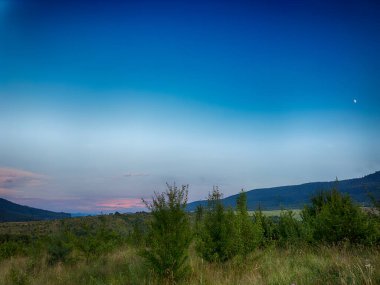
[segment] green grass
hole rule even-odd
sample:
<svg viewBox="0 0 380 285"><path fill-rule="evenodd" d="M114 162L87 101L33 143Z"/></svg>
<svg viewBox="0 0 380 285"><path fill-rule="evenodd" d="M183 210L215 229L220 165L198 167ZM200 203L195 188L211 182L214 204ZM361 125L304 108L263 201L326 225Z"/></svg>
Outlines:
<svg viewBox="0 0 380 285"><path fill-rule="evenodd" d="M270 217L279 217L281 213L284 210L269 210L267 211L262 211L263 215ZM302 210L300 209L288 209L291 210L294 214L295 218L299 220L301 219L301 217L300 215ZM256 211L249 211L249 214L252 216L255 212Z"/></svg>
<svg viewBox="0 0 380 285"><path fill-rule="evenodd" d="M380 253L379 249L332 247L321 246L316 248L283 249L274 247L263 250L257 250L245 259L237 258L223 264L209 264L204 261L191 250L190 257L190 262L192 270L191 276L180 284L288 284L380 284L380 274L378 269L380 265ZM46 265L46 257L37 258L20 256L5 260L0 263L0 284L8 285L19 284L40 285L49 284L54 285L96 284L160 284L146 267L143 261L137 254L137 249L129 246L124 246L88 262L82 259L77 259L65 264L60 263L53 266Z"/></svg>
<svg viewBox="0 0 380 285"><path fill-rule="evenodd" d="M107 227L125 238L134 223L143 221L149 217L143 214L131 215L75 218L62 221L16 223L6 223L0 224L0 234L15 236L26 235L30 237L30 244L25 245L25 249L20 250L14 255L0 259L0 285L7 285L95 285L162 284L153 274L139 255L139 248L126 240L122 243L87 259L77 247L72 251L65 262L59 262L50 266L48 262L49 258L45 238L60 232L65 228L75 230L80 229L85 225L90 228ZM245 258L238 256L227 262L219 264L207 263L195 253L194 244L190 248L189 258L191 269L190 277L179 284L216 284L220 285L241 284L285 284L380 284L380 248L375 246L368 247L360 246L351 246L344 243L338 246L325 246L321 245L295 246L284 248L270 244L265 248L256 250ZM280 215L280 211L265 211L264 215L275 216ZM41 244L33 243L35 239L40 240Z"/></svg>
<svg viewBox="0 0 380 285"><path fill-rule="evenodd" d="M0 235L8 234L13 235L31 235L35 237L38 237L55 233L60 231L64 226L72 229L80 229L85 224L92 228L99 227L103 222L107 228L116 229L118 232L127 231L132 228L133 222L142 222L147 218L148 214L144 213L136 213L134 214L112 215L93 216L72 218L62 220L42 221L20 222L10 222L0 223Z"/></svg>

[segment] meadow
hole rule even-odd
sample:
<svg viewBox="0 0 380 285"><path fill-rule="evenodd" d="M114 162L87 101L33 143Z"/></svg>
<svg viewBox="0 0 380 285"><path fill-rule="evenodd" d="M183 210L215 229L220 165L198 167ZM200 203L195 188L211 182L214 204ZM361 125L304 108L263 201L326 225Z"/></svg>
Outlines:
<svg viewBox="0 0 380 285"><path fill-rule="evenodd" d="M215 192L208 209L198 209L194 214L183 211L186 200L183 196L176 196L177 187L153 199L151 213L115 214L50 221L0 224L0 285L91 284L257 284L380 284L379 216L370 211L363 211L352 203L349 198L335 194L324 196L336 199L334 207L318 209L321 216L312 217L313 206L296 212L285 211L265 213L257 211L249 214L244 205L243 193L236 209L225 209L218 203L219 193ZM326 227L326 221L339 217L339 228L335 228L337 220L332 225L335 236ZM339 202L343 211L339 210Z"/></svg>
<svg viewBox="0 0 380 285"><path fill-rule="evenodd" d="M252 253L244 260L237 258L222 264L213 264L205 262L192 249L190 253L190 262L192 270L188 279L181 282L180 284L292 284L379 284L380 280L379 268L380 264L380 253L378 248L353 248L320 246L316 247L290 248L286 249L273 247L258 250ZM58 263L53 266L48 266L46 253L37 258L32 256L17 256L2 261L0 268L0 284L31 284L35 285L54 284L112 284L116 285L135 284L162 284L150 271L144 261L138 254L138 250L135 246L124 245L89 261L79 257L64 263Z"/></svg>
<svg viewBox="0 0 380 285"><path fill-rule="evenodd" d="M268 217L280 217L281 213L284 210L277 209L279 210L264 210L263 209L262 214ZM287 209L290 210L294 213L294 217L297 219L301 219L301 209ZM248 211L248 212L250 216L254 216L255 212L256 211Z"/></svg>

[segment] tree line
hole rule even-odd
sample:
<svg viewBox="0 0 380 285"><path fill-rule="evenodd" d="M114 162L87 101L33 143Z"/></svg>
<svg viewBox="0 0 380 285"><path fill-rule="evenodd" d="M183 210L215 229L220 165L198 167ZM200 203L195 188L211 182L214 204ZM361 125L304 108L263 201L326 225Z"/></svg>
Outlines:
<svg viewBox="0 0 380 285"><path fill-rule="evenodd" d="M336 187L330 190L317 193L311 198L310 204L305 206L298 219L291 210L282 211L279 217L266 217L259 208L251 216L247 208L247 194L242 190L237 199L236 208L226 208L222 202L222 194L217 186L208 194L208 202L206 207L198 206L193 217L186 212L188 192L188 186L184 185L180 187L167 185L167 190L161 194L156 193L151 202L145 202L153 218L149 221L144 243L142 247L141 254L158 277L170 284L174 284L188 275L190 270L188 255L190 245L194 243L196 252L207 262L214 263L222 263L235 257L245 258L256 249L271 246L287 247L298 246L311 246L319 244L335 245L340 244L369 246L380 245L380 226L378 210L364 211L351 200L350 196L340 193Z"/></svg>

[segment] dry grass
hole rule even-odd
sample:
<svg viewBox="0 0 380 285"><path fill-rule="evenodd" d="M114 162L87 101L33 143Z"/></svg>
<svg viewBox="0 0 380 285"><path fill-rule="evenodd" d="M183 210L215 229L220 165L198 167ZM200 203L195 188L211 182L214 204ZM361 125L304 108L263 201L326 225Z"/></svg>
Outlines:
<svg viewBox="0 0 380 285"><path fill-rule="evenodd" d="M190 261L192 272L188 279L182 283L185 284L271 284L380 284L380 250L376 248L352 248L330 247L291 249L271 248L256 251L245 259L237 258L223 264L210 264L205 262L191 250ZM72 260L65 264L58 264L54 266L48 266L44 256L38 258L28 257L14 257L0 262L0 284L7 285L42 285L47 284L51 285L100 284L160 284L145 267L143 260L139 257L135 248L123 247L113 252L88 262L82 259Z"/></svg>
<svg viewBox="0 0 380 285"><path fill-rule="evenodd" d="M379 284L380 278L378 269L380 265L379 250L373 251L366 249L346 249L331 247L321 247L317 249L288 250L275 248L257 251L251 255L246 260L236 259L228 263L220 265L204 264L201 259L194 256L192 258L192 264L194 271L190 284Z"/></svg>

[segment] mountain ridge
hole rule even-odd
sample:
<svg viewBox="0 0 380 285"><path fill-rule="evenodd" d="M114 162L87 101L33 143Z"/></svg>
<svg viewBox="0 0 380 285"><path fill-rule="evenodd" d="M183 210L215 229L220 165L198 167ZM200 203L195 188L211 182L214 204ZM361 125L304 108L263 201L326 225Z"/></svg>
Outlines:
<svg viewBox="0 0 380 285"><path fill-rule="evenodd" d="M375 198L380 199L380 171L378 171L360 178L353 178L339 181L317 182L311 182L295 185L280 186L264 188L260 188L246 191L247 197L247 205L249 210L255 210L259 207L264 210L272 210L283 209L300 208L309 203L311 197L317 192L323 190L328 190L337 185L337 188L343 193L349 194L355 202L365 206L369 206L371 202L368 194L371 193ZM236 199L239 194L235 194L222 199L222 203L227 207L236 207ZM207 200L199 200L190 203L186 206L188 211L194 211L198 205L207 206Z"/></svg>
<svg viewBox="0 0 380 285"><path fill-rule="evenodd" d="M50 220L57 219L70 218L72 214L61 212L55 212L31 207L17 204L3 198L0 198L0 222L20 222L31 221Z"/></svg>

